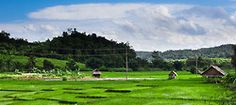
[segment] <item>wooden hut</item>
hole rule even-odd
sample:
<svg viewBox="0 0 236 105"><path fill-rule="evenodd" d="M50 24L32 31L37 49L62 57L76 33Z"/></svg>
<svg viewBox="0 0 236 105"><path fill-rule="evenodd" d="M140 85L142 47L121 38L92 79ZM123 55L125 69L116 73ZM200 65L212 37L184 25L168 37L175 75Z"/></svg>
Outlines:
<svg viewBox="0 0 236 105"><path fill-rule="evenodd" d="M177 75L178 74L174 71L171 71L169 74L169 79L175 79Z"/></svg>
<svg viewBox="0 0 236 105"><path fill-rule="evenodd" d="M225 76L226 75L227 75L222 69L217 66L211 66L206 70L201 74L201 75L208 78L213 78L220 77L221 78Z"/></svg>
<svg viewBox="0 0 236 105"><path fill-rule="evenodd" d="M101 72L99 70L95 69L94 71L93 69L92 75L93 77L100 78L101 74Z"/></svg>

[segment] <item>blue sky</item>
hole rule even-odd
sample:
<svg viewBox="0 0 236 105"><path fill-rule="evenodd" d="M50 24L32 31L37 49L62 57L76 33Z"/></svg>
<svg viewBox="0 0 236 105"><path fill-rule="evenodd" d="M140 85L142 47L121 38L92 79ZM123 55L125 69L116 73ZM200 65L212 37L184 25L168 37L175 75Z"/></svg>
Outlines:
<svg viewBox="0 0 236 105"><path fill-rule="evenodd" d="M1 0L0 1L0 5L1 3L0 10L0 14L4 14L5 15L0 18L0 22L7 22L16 21L20 21L28 19L27 14L30 12L38 10L42 8L58 5L65 5L76 4L95 3L145 3L168 4L192 4L208 6L222 6L227 5L233 3L232 1L222 0L10 0L12 2L9 2L9 0Z"/></svg>
<svg viewBox="0 0 236 105"><path fill-rule="evenodd" d="M0 20L0 30L4 30L11 33L12 37L24 38L30 41L43 41L61 35L61 32L71 27L77 27L79 31L85 31L89 33L94 32L101 36L121 42L129 42L133 46L135 50L143 50L148 51L159 50L163 51L173 49L171 50L180 49L195 49L205 47L210 47L225 44L232 44L236 43L236 35L231 34L236 32L236 0L0 0L0 14L2 14Z"/></svg>

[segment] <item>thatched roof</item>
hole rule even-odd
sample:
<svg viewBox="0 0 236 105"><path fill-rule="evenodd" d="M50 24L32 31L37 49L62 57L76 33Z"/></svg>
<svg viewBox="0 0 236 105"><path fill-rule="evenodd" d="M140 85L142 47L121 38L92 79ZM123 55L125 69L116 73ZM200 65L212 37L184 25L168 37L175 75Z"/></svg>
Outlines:
<svg viewBox="0 0 236 105"><path fill-rule="evenodd" d="M100 74L102 73L98 70L95 70L91 73L94 74Z"/></svg>
<svg viewBox="0 0 236 105"><path fill-rule="evenodd" d="M222 69L217 66L212 66L214 65L211 66L201 74L203 75L209 71L209 70L213 68L215 70L224 76L228 73L225 73Z"/></svg>
<svg viewBox="0 0 236 105"><path fill-rule="evenodd" d="M172 71L168 74L170 75L175 74L177 77L177 73L175 71Z"/></svg>

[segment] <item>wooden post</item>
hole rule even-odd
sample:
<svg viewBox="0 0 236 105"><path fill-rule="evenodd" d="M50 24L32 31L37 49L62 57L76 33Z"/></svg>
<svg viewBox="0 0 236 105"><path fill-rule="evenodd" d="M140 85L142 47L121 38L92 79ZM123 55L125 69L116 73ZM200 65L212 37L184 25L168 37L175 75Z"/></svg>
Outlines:
<svg viewBox="0 0 236 105"><path fill-rule="evenodd" d="M196 55L196 62L195 60L196 64L196 70L198 67L198 57Z"/></svg>
<svg viewBox="0 0 236 105"><path fill-rule="evenodd" d="M197 74L198 66L198 59L197 55L194 56L196 56L195 61L196 64L195 67L196 65L195 69L196 67L195 74Z"/></svg>
<svg viewBox="0 0 236 105"><path fill-rule="evenodd" d="M126 80L128 80L128 57L127 46L126 49Z"/></svg>

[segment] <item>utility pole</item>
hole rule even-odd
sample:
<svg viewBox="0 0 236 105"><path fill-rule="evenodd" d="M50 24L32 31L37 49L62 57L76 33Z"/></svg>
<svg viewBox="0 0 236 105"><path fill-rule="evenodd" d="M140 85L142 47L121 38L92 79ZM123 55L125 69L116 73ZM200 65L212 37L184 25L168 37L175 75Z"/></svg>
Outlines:
<svg viewBox="0 0 236 105"><path fill-rule="evenodd" d="M198 66L198 57L196 55L195 62L196 66L195 64L197 70Z"/></svg>
<svg viewBox="0 0 236 105"><path fill-rule="evenodd" d="M128 80L128 51L126 46L126 80Z"/></svg>
<svg viewBox="0 0 236 105"><path fill-rule="evenodd" d="M196 56L195 61L196 66L195 64L196 67L196 69L195 73L197 73L198 67L198 57L199 56L195 55Z"/></svg>

